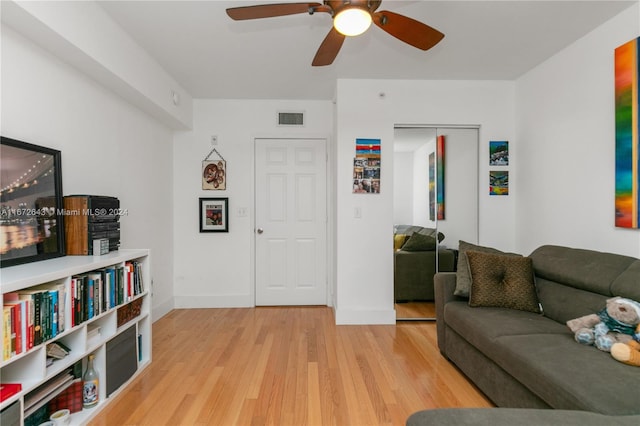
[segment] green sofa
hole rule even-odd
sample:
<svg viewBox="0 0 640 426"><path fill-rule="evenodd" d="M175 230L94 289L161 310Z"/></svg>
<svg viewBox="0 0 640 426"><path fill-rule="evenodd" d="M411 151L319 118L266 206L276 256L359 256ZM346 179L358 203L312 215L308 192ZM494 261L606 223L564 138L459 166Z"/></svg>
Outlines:
<svg viewBox="0 0 640 426"><path fill-rule="evenodd" d="M435 278L435 286L438 346L442 354L453 363L489 398L499 407L535 409L557 409L535 416L536 410L524 415L522 424L552 424L548 416L557 416L556 424L597 424L603 420L595 414L576 414L574 423L564 410L586 411L612 417L602 424L639 424L640 406L640 368L617 362L609 353L577 343L566 325L567 320L597 312L604 307L606 299L617 295L640 301L640 260L628 256L549 245L537 248L530 256L534 271L537 294L543 309L543 314L512 309L492 307L471 307L467 298L455 295L457 273L438 273ZM488 411L464 413L460 411L416 414L409 425L431 424L434 417L456 415L461 416L456 423L465 424L462 419L477 416L476 420L490 418L493 412L498 418L485 424L501 424L497 419L504 419L513 413L489 409Z"/></svg>
<svg viewBox="0 0 640 426"><path fill-rule="evenodd" d="M440 242L445 236L441 233L437 233L435 229L408 225L399 225L395 227L394 238L394 244L398 243L397 247L401 247L394 253L394 294L396 302L423 301L434 301L434 283L433 278L436 272L436 237ZM454 250L439 248L437 252L438 271L455 271L456 259L456 254ZM420 239L413 244L414 240L410 239L414 233L420 234ZM404 239L400 236L405 236L404 243L400 242Z"/></svg>
<svg viewBox="0 0 640 426"><path fill-rule="evenodd" d="M480 408L458 409L444 409L425 410L414 413L407 419L406 426L516 426L636 426L640 424L640 415L620 416L613 416L584 411L564 410L551 410L504 408Z"/></svg>

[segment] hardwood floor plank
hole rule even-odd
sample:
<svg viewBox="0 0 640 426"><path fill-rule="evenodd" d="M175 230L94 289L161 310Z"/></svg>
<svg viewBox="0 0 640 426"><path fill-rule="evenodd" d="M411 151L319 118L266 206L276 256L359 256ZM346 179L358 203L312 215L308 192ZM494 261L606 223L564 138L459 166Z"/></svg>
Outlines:
<svg viewBox="0 0 640 426"><path fill-rule="evenodd" d="M219 309L182 309L172 311L153 324L153 362L91 422L90 426L151 425L338 425L403 425L409 415L421 409L447 407L492 407L491 403L450 363L442 357L437 347L435 322L410 322L380 326L336 326L332 309L325 307L280 307L274 308Z"/></svg>
<svg viewBox="0 0 640 426"><path fill-rule="evenodd" d="M308 414L307 418L309 424L317 424L319 425L324 424L322 420L322 412L320 404L320 382L317 362L309 362L308 365L308 381L307 379L308 387L307 393L308 401L307 399Z"/></svg>

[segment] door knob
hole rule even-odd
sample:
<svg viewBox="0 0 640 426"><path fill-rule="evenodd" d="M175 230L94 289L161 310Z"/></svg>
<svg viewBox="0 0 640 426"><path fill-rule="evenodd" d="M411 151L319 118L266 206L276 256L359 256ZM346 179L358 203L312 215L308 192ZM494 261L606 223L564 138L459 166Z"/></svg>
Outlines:
<svg viewBox="0 0 640 426"><path fill-rule="evenodd" d="M265 231L261 228L257 228L256 232L259 234L261 234Z"/></svg>

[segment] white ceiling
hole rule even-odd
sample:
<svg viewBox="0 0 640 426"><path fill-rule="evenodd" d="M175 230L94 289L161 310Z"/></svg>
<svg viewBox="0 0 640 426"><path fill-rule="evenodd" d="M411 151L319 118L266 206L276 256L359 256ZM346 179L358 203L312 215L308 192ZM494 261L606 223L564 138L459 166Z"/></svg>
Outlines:
<svg viewBox="0 0 640 426"><path fill-rule="evenodd" d="M331 18L327 13L306 14L247 21L233 21L225 13L225 8L266 3L270 1L210 1L105 1L99 2L107 13L146 50L195 98L278 99L333 99L337 78L406 79L515 79L637 1L479 1L412 1L384 0L379 10L390 10L419 20L443 32L446 36L437 46L425 52L404 44L373 25L364 35L347 39L333 64L325 67L311 67L312 58L331 26Z"/></svg>

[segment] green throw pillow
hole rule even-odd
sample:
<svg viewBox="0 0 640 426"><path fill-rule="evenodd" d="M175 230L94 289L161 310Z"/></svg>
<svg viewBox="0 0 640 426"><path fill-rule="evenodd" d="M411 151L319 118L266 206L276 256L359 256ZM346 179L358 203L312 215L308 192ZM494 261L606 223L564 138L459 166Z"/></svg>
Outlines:
<svg viewBox="0 0 640 426"><path fill-rule="evenodd" d="M471 277L469 272L469 268L467 260L466 252L471 250L479 252L501 254L512 256L521 256L521 255L509 253L505 253L499 250L493 248L476 245L460 240L458 250L459 250L456 274L456 287L453 295L464 297L469 297L471 282Z"/></svg>
<svg viewBox="0 0 640 426"><path fill-rule="evenodd" d="M540 313L539 302L535 286L532 261L529 257L503 255L471 251L466 252L472 281L469 301L469 305L473 307L499 307L519 310Z"/></svg>
<svg viewBox="0 0 640 426"><path fill-rule="evenodd" d="M411 235L402 247L402 250L407 251L424 251L435 250L436 246L436 239L432 236L421 234L416 232Z"/></svg>

